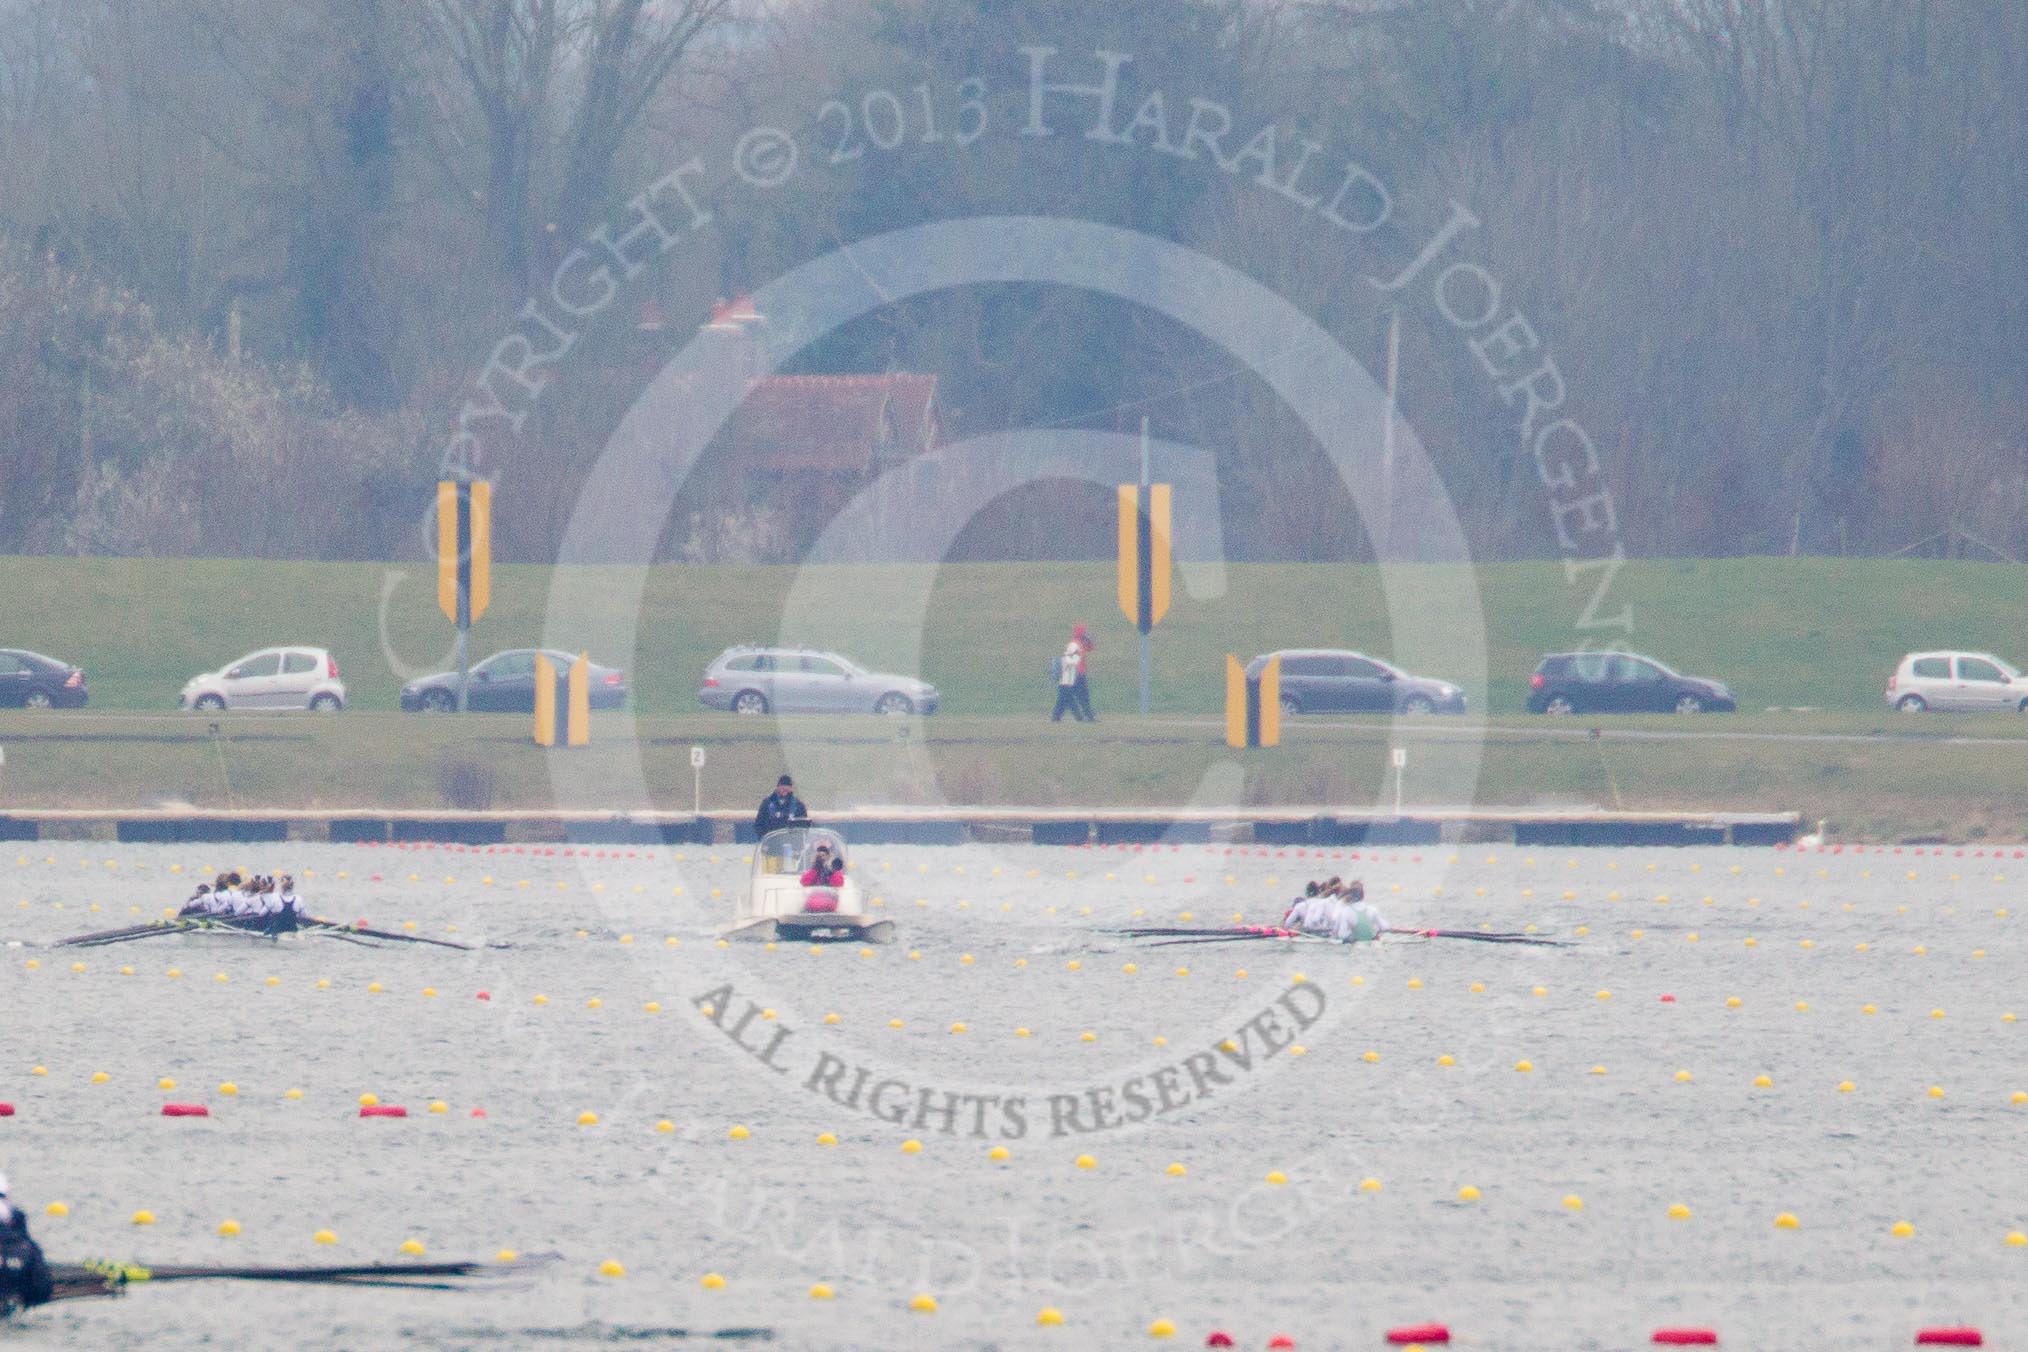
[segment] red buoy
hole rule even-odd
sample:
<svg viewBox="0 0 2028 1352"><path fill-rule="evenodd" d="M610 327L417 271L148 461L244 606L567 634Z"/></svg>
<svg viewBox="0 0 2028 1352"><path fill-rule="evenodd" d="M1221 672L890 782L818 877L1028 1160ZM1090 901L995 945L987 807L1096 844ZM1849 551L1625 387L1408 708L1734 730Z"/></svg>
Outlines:
<svg viewBox="0 0 2028 1352"><path fill-rule="evenodd" d="M202 1104L182 1103L165 1103L161 1110L161 1115L167 1117L209 1117L209 1107Z"/></svg>
<svg viewBox="0 0 2028 1352"><path fill-rule="evenodd" d="M1206 1338L1206 1347L1234 1347L1234 1340L1229 1333L1221 1329L1213 1329Z"/></svg>
<svg viewBox="0 0 2028 1352"><path fill-rule="evenodd" d="M14 1116L16 1111L15 1107L12 1103L4 1102L0 1102L0 1117L10 1117Z"/></svg>
<svg viewBox="0 0 2028 1352"><path fill-rule="evenodd" d="M473 1108L470 1112L470 1117L475 1118L485 1118L487 1115L484 1109L480 1108Z"/></svg>
<svg viewBox="0 0 2028 1352"><path fill-rule="evenodd" d="M397 1118L404 1118L408 1115L406 1107L399 1105L367 1105L360 1108L359 1113L360 1118L376 1117Z"/></svg>
<svg viewBox="0 0 2028 1352"><path fill-rule="evenodd" d="M1980 1330L1974 1327L1934 1327L1919 1330L1915 1340L1918 1345L1983 1346L1983 1338Z"/></svg>
<svg viewBox="0 0 2028 1352"><path fill-rule="evenodd" d="M1282 1334L1277 1334L1270 1338L1267 1347L1271 1350L1290 1350L1296 1347L1294 1339L1288 1335Z"/></svg>
<svg viewBox="0 0 2028 1352"><path fill-rule="evenodd" d="M1652 1343L1668 1345L1716 1345L1719 1340L1715 1330L1707 1328L1664 1328L1655 1330L1652 1336Z"/></svg>
<svg viewBox="0 0 2028 1352"><path fill-rule="evenodd" d="M1451 1340L1448 1326L1437 1322L1389 1329L1386 1336L1388 1342L1395 1345L1439 1343L1447 1343Z"/></svg>

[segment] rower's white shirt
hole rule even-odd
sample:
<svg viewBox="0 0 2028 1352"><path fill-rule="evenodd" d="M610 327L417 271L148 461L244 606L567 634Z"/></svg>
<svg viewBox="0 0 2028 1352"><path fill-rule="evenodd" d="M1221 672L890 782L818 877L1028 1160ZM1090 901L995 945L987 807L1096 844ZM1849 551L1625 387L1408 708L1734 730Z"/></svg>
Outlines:
<svg viewBox="0 0 2028 1352"><path fill-rule="evenodd" d="M222 916L231 914L235 903L240 894L235 889L229 887L216 890L211 894L205 914Z"/></svg>
<svg viewBox="0 0 2028 1352"><path fill-rule="evenodd" d="M273 896L277 915L285 910L293 910L299 914L303 914L303 905L298 894L292 891L287 893L278 893Z"/></svg>
<svg viewBox="0 0 2028 1352"><path fill-rule="evenodd" d="M1307 898L1297 909L1295 920L1297 928L1314 933L1331 933L1337 918L1338 904L1335 898L1326 895Z"/></svg>
<svg viewBox="0 0 2028 1352"><path fill-rule="evenodd" d="M236 917L249 917L259 914L260 902L258 894L241 892L234 896L229 914Z"/></svg>

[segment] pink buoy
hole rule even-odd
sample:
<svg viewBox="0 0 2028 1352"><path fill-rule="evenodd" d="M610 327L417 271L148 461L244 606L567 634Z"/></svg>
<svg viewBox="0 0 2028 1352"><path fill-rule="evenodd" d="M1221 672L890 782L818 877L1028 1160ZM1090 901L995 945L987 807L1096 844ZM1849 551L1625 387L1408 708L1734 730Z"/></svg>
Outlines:
<svg viewBox="0 0 2028 1352"><path fill-rule="evenodd" d="M1919 1330L1915 1340L1918 1345L1974 1346L1983 1346L1982 1332L1977 1327L1957 1326L1953 1327L1932 1327Z"/></svg>
<svg viewBox="0 0 2028 1352"><path fill-rule="evenodd" d="M1667 1345L1716 1345L1719 1340L1715 1330L1707 1328L1664 1328L1655 1330L1652 1336L1652 1343Z"/></svg>
<svg viewBox="0 0 2028 1352"><path fill-rule="evenodd" d="M1389 1329L1386 1336L1388 1342L1395 1345L1445 1343L1451 1341L1448 1326L1437 1322Z"/></svg>
<svg viewBox="0 0 2028 1352"><path fill-rule="evenodd" d="M404 1105L367 1105L360 1108L359 1113L360 1118L407 1118L408 1112Z"/></svg>
<svg viewBox="0 0 2028 1352"><path fill-rule="evenodd" d="M187 1117L208 1118L209 1114L208 1106L202 1104L180 1103L164 1103L160 1114L165 1117Z"/></svg>

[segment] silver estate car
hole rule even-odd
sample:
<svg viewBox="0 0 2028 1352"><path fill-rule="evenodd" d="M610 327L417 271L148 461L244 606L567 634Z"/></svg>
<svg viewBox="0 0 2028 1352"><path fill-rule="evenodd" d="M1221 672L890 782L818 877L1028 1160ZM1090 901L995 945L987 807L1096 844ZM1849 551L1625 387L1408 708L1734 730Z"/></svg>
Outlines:
<svg viewBox="0 0 2028 1352"><path fill-rule="evenodd" d="M798 648L738 646L725 650L708 665L697 699L706 707L743 714L792 713L874 713L897 716L934 713L941 697L934 686L913 677L873 672L836 653Z"/></svg>

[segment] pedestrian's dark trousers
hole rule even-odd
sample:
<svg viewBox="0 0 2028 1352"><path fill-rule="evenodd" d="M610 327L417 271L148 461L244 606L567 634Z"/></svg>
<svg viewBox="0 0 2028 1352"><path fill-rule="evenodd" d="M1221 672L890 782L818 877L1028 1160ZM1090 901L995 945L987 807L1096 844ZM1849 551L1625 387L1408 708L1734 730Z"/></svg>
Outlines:
<svg viewBox="0 0 2028 1352"><path fill-rule="evenodd" d="M1077 716L1084 721L1095 721L1095 715L1092 708L1088 677L1080 672L1073 687L1074 698Z"/></svg>
<svg viewBox="0 0 2028 1352"><path fill-rule="evenodd" d="M1077 694L1077 687L1073 685L1058 684L1056 702L1051 717L1051 721L1060 721L1065 713L1070 711L1075 721L1081 721L1083 716L1078 707Z"/></svg>

